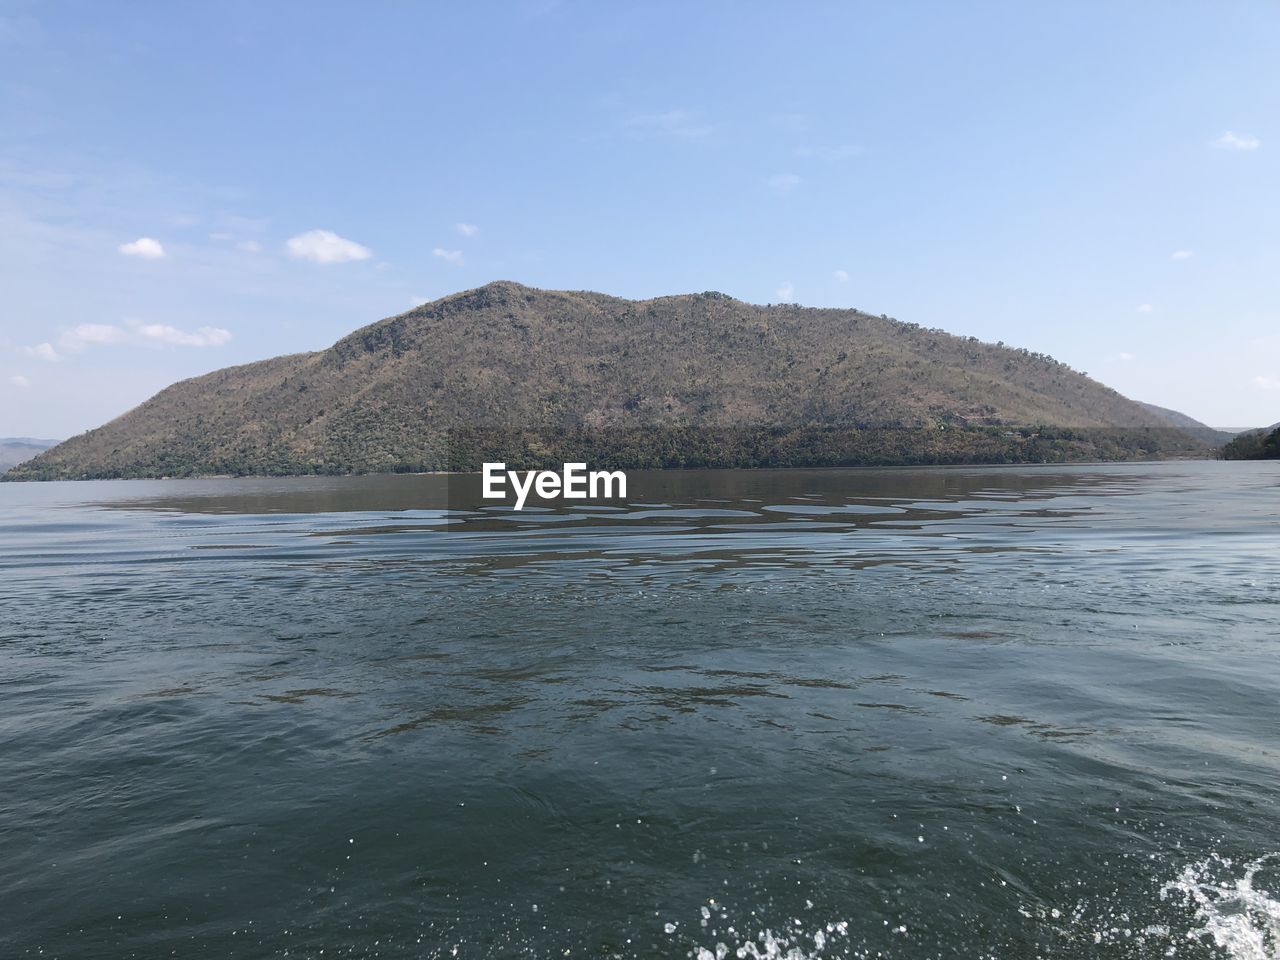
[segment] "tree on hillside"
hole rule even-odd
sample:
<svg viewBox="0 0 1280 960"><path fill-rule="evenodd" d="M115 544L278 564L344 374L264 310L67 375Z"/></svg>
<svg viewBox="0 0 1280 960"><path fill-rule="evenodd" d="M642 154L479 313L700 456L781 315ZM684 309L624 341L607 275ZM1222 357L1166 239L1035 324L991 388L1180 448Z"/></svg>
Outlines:
<svg viewBox="0 0 1280 960"><path fill-rule="evenodd" d="M1235 437L1224 446L1221 453L1223 459L1234 460L1280 459L1280 425L1268 432L1262 429L1245 432Z"/></svg>

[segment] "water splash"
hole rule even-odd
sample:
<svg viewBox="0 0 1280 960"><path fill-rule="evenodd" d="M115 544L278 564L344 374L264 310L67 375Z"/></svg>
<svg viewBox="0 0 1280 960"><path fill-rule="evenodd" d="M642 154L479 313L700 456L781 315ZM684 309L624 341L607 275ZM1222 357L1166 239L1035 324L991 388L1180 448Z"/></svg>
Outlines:
<svg viewBox="0 0 1280 960"><path fill-rule="evenodd" d="M734 925L724 904L712 899L699 908L701 930L713 941L711 946L694 944L688 955L693 960L807 960L850 955L848 922L806 923L797 918L785 921L778 927L762 927L758 925L759 917L752 911L748 929L743 930ZM679 925L675 923L667 923L663 928L668 935L674 933ZM807 902L806 907L812 909L812 902Z"/></svg>
<svg viewBox="0 0 1280 960"><path fill-rule="evenodd" d="M718 941L713 950L699 946L691 955L696 960L725 960L730 956L744 960L812 960L829 955L827 948L832 938L844 937L847 933L847 925L843 922L829 924L811 931L777 932L770 929L761 930L752 938L742 936L732 928L728 929L731 942Z"/></svg>
<svg viewBox="0 0 1280 960"><path fill-rule="evenodd" d="M1187 938L1212 943L1233 960L1277 960L1280 956L1280 901L1274 893L1255 886L1256 875L1269 864L1280 861L1280 854L1273 853L1244 864L1242 874L1239 865L1232 859L1215 855L1197 863L1185 866L1177 878L1161 888L1161 899L1181 898L1186 905L1194 907L1194 919L1200 926L1187 932Z"/></svg>

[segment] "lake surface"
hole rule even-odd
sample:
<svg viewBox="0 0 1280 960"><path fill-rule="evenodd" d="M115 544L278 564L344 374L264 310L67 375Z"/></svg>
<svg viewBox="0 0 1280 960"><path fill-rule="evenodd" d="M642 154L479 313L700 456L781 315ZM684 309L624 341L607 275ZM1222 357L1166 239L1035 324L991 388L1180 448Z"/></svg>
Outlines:
<svg viewBox="0 0 1280 960"><path fill-rule="evenodd" d="M77 958L814 957L1280 957L1280 464L1215 462L1019 468L631 473L628 503L518 513L471 509L474 478L402 477L3 484L0 493L0 956Z"/></svg>

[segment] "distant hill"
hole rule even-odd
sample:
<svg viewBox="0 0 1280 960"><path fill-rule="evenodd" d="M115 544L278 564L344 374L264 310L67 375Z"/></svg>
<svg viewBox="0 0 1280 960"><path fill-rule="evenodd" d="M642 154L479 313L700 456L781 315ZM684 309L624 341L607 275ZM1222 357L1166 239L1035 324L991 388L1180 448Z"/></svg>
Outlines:
<svg viewBox="0 0 1280 960"><path fill-rule="evenodd" d="M1226 443L1221 452L1222 459L1238 460L1280 459L1280 423L1267 428L1242 432Z"/></svg>
<svg viewBox="0 0 1280 960"><path fill-rule="evenodd" d="M1234 431L1212 428L1203 423L1177 411L1151 404L1139 402L1139 405L1147 411L1155 418L1196 437L1211 445L1219 446L1227 442L1235 435Z"/></svg>
<svg viewBox="0 0 1280 960"><path fill-rule="evenodd" d="M8 479L368 472L477 468L485 458L526 466L568 459L623 466L996 462L1210 454L1211 448L1170 419L1181 415L1138 404L1050 357L851 310L751 305L716 292L631 301L591 292L544 291L498 281L363 327L323 351L278 357L182 381L100 428L71 439L11 472Z"/></svg>
<svg viewBox="0 0 1280 960"><path fill-rule="evenodd" d="M16 438L0 438L0 473L20 463L29 460L45 450L56 445L59 441L25 437Z"/></svg>

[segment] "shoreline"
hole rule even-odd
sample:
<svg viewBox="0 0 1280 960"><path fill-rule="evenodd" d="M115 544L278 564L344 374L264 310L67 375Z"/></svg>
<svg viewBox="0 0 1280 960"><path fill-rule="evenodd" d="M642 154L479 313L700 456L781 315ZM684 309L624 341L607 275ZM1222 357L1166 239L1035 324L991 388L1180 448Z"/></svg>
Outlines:
<svg viewBox="0 0 1280 960"><path fill-rule="evenodd" d="M943 463L821 464L758 465L752 466L710 465L645 467L615 467L629 473L662 472L678 473L701 471L716 472L825 471L918 470L946 469L1072 467L1132 464L1185 463L1213 461L1248 463L1266 461L1230 460L1212 454L1204 456L1168 456L1144 458L1064 460L1052 461L983 461ZM396 471L332 473L236 474L207 474L117 477L13 478L0 473L0 483L31 484L141 481L152 482L226 480L278 480L400 477L481 476L482 470Z"/></svg>

